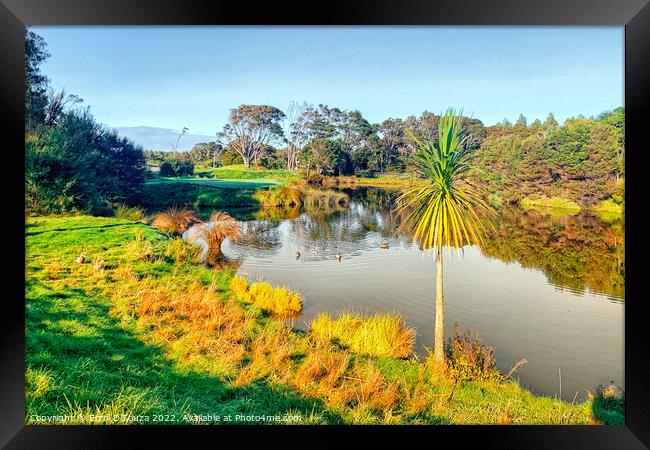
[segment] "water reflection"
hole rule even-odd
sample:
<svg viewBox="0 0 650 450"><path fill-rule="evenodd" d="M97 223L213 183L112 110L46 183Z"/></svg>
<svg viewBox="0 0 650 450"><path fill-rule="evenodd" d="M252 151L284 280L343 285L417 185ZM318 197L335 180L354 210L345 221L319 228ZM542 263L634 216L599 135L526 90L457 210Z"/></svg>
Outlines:
<svg viewBox="0 0 650 450"><path fill-rule="evenodd" d="M516 208L503 208L490 227L486 227L487 233L482 251L485 256L509 263L517 263L523 267L542 271L552 285L579 293L590 291L607 295L620 300L624 298L624 223L621 217L606 222L591 214L559 215L535 211L526 211ZM398 190L360 188L339 190L340 196L332 200L331 193L335 190L328 190L321 196L307 197L302 207L284 208L264 208L252 214L248 211L244 214L234 212L237 218L244 221L244 237L241 246L268 251L281 245L279 223L287 221L294 246L306 249L312 255L325 255L344 250L350 254L376 247L377 239L366 240L369 234L374 233L383 238L399 239L402 247L411 247L410 237L400 233L401 216L395 212L395 200Z"/></svg>
<svg viewBox="0 0 650 450"><path fill-rule="evenodd" d="M506 208L495 222L495 228L489 231L483 252L487 256L497 258L502 261L519 263L522 267L542 270L552 284L580 293L590 290L620 299L624 298L624 224L622 219L607 223L594 215L584 214L559 216L537 212L525 212Z"/></svg>
<svg viewBox="0 0 650 450"><path fill-rule="evenodd" d="M497 366L505 372L519 359L525 357L530 362L518 372L520 383L536 392L553 396L559 393L558 367L562 373L562 393L565 400L584 399L585 390L612 380L623 387L624 243L624 222L619 219L606 222L588 214L562 216L504 208L488 233L483 251L466 246L463 259L449 258L445 270L446 336L450 336L455 322L478 333L486 344L496 347ZM320 311L336 314L347 309L364 313L399 313L417 330L416 351L424 355L424 347L433 344L435 265L432 258L399 233L401 217L395 213L394 202L397 191L359 188L342 190L337 198L331 194L304 204L301 208L264 210L238 217L245 231L243 240L237 244L227 241L223 245L224 256L241 261L240 273L253 279L263 279L299 291L304 298L303 311L294 326L304 329ZM389 249L379 249L380 243L389 243ZM343 256L340 264L335 257L338 252Z"/></svg>

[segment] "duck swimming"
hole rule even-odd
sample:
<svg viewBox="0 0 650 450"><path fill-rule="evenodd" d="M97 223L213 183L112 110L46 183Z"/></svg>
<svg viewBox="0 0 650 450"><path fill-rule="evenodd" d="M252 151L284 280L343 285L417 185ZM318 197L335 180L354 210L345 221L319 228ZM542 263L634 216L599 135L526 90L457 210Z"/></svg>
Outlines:
<svg viewBox="0 0 650 450"><path fill-rule="evenodd" d="M379 244L379 248L383 249L387 249L389 248L389 244L388 242L384 242Z"/></svg>

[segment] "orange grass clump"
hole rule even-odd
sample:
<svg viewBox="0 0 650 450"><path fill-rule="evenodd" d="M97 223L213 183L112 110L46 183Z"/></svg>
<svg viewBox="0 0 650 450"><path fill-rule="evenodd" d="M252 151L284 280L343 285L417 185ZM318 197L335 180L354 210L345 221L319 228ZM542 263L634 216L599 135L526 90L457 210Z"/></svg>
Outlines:
<svg viewBox="0 0 650 450"><path fill-rule="evenodd" d="M197 281L180 289L173 285L157 285L148 279L140 283L135 296L134 305L138 324L141 329L152 330L155 337L168 345L172 353L182 361L193 365L211 373L222 373L233 370L246 353L245 338L247 332L253 324L252 317L246 315L243 309L232 300L223 301L212 286L205 287Z"/></svg>
<svg viewBox="0 0 650 450"><path fill-rule="evenodd" d="M151 225L161 231L170 235L179 235L188 229L191 224L200 222L200 220L194 212L186 208L172 207L165 211L157 214L154 217Z"/></svg>
<svg viewBox="0 0 650 450"><path fill-rule="evenodd" d="M204 240L208 251L208 260L212 261L221 258L221 245L226 238L230 238L233 242L237 242L243 235L242 229L235 219L226 212L217 211L210 216L209 221L196 226L191 229L188 238L189 243L198 240Z"/></svg>

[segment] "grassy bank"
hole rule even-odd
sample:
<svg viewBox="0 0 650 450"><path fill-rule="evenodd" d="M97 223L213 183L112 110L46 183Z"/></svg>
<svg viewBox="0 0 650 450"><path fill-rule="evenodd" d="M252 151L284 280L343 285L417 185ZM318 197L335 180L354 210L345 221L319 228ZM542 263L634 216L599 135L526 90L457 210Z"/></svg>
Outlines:
<svg viewBox="0 0 650 450"><path fill-rule="evenodd" d="M221 209L259 206L259 202L253 198L254 192L271 184L266 183L234 181L191 180L173 179L169 180L163 179L145 183L141 206L147 209L162 209L172 206L187 206L198 209L207 207Z"/></svg>
<svg viewBox="0 0 650 450"><path fill-rule="evenodd" d="M175 423L198 423L197 414L232 415L233 422L252 423L243 416L296 417L299 423L565 423L592 423L594 410L592 401L575 405L531 393L497 375L474 380L452 380L425 361L411 356L412 334L399 320L355 317L319 318L309 333L295 331L272 311L278 308L300 309L301 301L290 291L238 281L232 269L214 270L195 264L188 248L179 240L172 240L145 224L110 218L81 216L58 218L28 218L26 225L27 255L26 304L26 395L27 423L37 423L36 415L73 415L75 423L130 423L133 416L172 415L164 418ZM80 265L73 260L83 251L87 261ZM93 268L90 262L103 258L105 266Z"/></svg>
<svg viewBox="0 0 650 450"><path fill-rule="evenodd" d="M236 180L261 180L272 181L278 183L300 179L299 175L286 170L280 169L247 168L242 164L237 165L223 166L218 168L204 167L195 169L196 176L208 176L215 179Z"/></svg>

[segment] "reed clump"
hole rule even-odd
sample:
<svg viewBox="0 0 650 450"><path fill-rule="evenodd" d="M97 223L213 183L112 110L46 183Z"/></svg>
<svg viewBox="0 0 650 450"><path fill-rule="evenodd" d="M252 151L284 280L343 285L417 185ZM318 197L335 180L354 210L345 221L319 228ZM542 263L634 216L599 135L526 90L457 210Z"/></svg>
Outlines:
<svg viewBox="0 0 650 450"><path fill-rule="evenodd" d="M310 331L315 338L322 340L335 342L357 353L379 357L408 358L411 354L415 340L415 330L406 326L404 319L395 315L379 315L364 317L347 313L341 315L336 319L332 319L327 313L322 313L313 320L310 326Z"/></svg>

